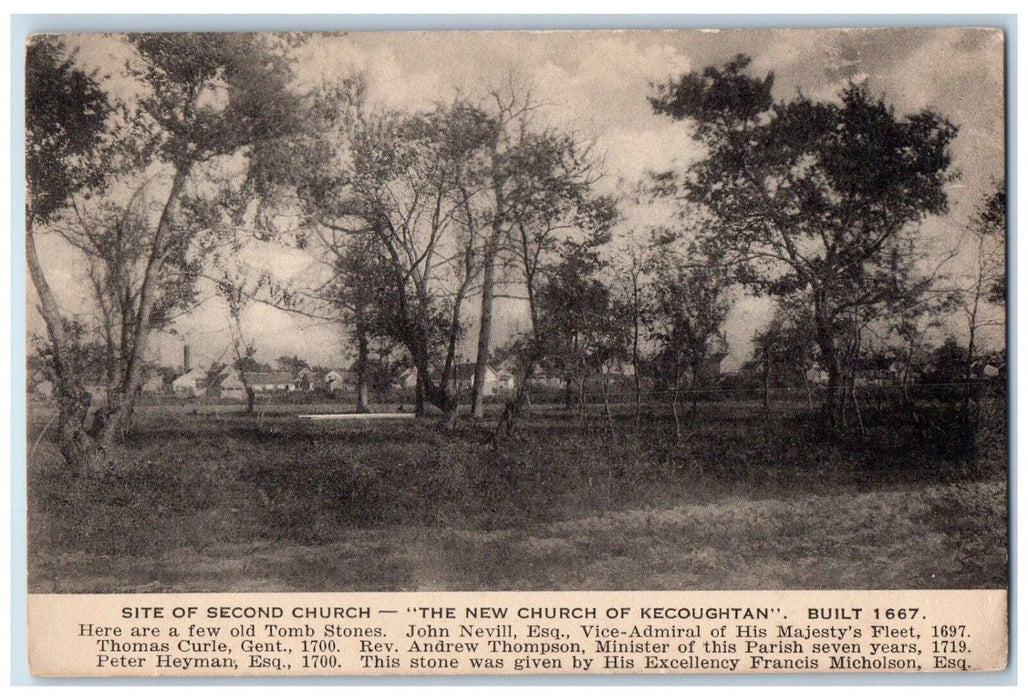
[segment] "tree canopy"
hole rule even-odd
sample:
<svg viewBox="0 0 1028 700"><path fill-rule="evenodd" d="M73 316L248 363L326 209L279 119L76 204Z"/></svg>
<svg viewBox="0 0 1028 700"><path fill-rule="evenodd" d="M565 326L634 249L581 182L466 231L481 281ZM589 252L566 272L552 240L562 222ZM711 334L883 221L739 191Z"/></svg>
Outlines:
<svg viewBox="0 0 1028 700"><path fill-rule="evenodd" d="M246 209L247 180L218 172L220 158L253 165L253 147L279 138L294 129L297 101L291 92L289 63L274 45L275 37L253 34L188 34L129 34L126 41L136 50L125 71L141 91L136 108L115 126L110 126L111 102L97 78L77 68L60 42L47 36L30 44L27 59L27 163L30 191L26 237L26 256L50 339L64 455L70 463L87 471L130 423L143 376L147 343L153 331L167 324L172 313L191 304L198 275L218 246L219 221ZM74 338L65 332L66 321L50 289L37 256L32 223L48 223L86 257L102 335L107 351L107 379L102 406L94 406L72 361ZM74 194L100 188L114 173L117 159L117 174L128 182L128 200L110 187L89 208L73 201ZM60 225L54 223L60 212L70 213Z"/></svg>
<svg viewBox="0 0 1028 700"><path fill-rule="evenodd" d="M754 78L745 73L751 60L740 55L722 68L710 67L659 86L650 100L655 112L690 123L695 137L706 147L706 155L684 171L657 174L655 188L700 208L703 245L723 251L740 281L760 293L780 295L802 292L807 295L813 312L821 354L829 372L828 415L836 417L835 400L846 366L840 347L843 338L883 307L924 287L910 256L919 252L911 241L924 217L945 213L949 204L945 186L953 177L951 143L958 129L944 117L928 109L901 117L863 84L848 84L835 101L816 101L801 94L787 101L773 102L774 74Z"/></svg>
<svg viewBox="0 0 1028 700"><path fill-rule="evenodd" d="M27 217L29 225L47 222L80 190L101 186L109 174L110 163L103 148L109 118L115 108L95 75L76 67L60 39L52 35L42 35L29 42L26 53L26 177L28 186Z"/></svg>

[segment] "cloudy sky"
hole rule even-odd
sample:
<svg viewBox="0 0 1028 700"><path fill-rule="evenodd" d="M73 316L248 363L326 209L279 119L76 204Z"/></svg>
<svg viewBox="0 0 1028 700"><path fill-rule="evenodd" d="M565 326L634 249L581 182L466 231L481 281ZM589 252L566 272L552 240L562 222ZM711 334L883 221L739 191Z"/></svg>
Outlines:
<svg viewBox="0 0 1028 700"><path fill-rule="evenodd" d="M649 170L687 163L698 155L686 125L653 115L646 100L652 84L710 64L722 64L740 52L751 56L753 73L775 72L775 98L787 100L801 92L808 97L831 100L849 80L865 81L903 114L927 107L940 112L961 128L952 148L960 178L951 188L951 214L925 223L924 234L941 248L955 240L993 178L1002 177L1004 164L1003 35L994 30L905 28L876 30L769 30L582 32L487 32L353 33L315 36L297 51L299 79L308 84L362 70L370 80L372 100L385 108L420 109L451 100L458 91L470 97L480 96L514 76L519 84L529 86L543 107L539 117L594 141L608 172L600 186L610 191L639 181ZM253 308L244 318L245 332L254 338L260 360L296 353L315 364L336 365L347 355L342 331L264 308ZM179 336L159 338L154 344L162 362L177 363L183 342L191 344L197 363L230 358L228 320L225 309L213 301L179 325ZM767 302L744 298L736 305L727 328L731 354L725 367L735 366L750 354L749 339L767 316ZM115 74L128 54L117 36L76 36L80 62ZM75 265L53 242L44 241L40 253L67 309L80 304ZM311 263L300 254L263 249L260 256L275 260L279 274L309 271ZM499 311L501 329L517 327L522 311L510 304ZM659 218L661 211L628 211L626 228ZM38 317L30 313L30 331L40 329Z"/></svg>

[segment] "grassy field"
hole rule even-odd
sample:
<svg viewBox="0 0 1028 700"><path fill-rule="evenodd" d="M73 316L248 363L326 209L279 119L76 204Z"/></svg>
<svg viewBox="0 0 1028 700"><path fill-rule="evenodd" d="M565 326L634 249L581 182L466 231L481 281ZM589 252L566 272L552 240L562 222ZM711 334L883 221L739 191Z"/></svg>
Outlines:
<svg viewBox="0 0 1028 700"><path fill-rule="evenodd" d="M932 588L1006 587L1007 580L1007 503L1005 454L1001 438L985 446L973 468L954 455L950 445L882 419L840 444L817 439L813 417L796 408L779 408L768 422L756 403L704 403L681 445L674 445L668 417L656 410L637 422L627 413L615 417L613 436L598 417L585 422L556 408L536 408L519 433L494 449L483 442L483 428L467 423L446 434L433 419L378 422L315 423L299 420L296 406L270 407L260 416L241 416L222 406L199 414L186 407L145 407L137 426L106 472L84 483L71 478L60 461L46 407L31 406L28 433L29 588L34 592L413 590Z"/></svg>

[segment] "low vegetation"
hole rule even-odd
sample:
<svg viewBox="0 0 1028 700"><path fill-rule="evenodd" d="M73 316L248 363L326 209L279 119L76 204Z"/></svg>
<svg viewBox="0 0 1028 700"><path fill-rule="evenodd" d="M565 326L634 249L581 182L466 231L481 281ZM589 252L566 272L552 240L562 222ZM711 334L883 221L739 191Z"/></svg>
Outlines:
<svg viewBox="0 0 1028 700"><path fill-rule="evenodd" d="M993 435L972 466L942 437L890 424L888 416L868 417L865 432L844 444L817 437L818 419L801 406L780 407L768 418L756 402L701 402L684 439L675 444L671 417L655 409L636 420L627 407L613 415L613 436L606 421L539 406L522 422L520 431L495 450L472 423L446 433L431 419L385 422L309 423L284 406L257 417L217 411L201 415L172 407L147 407L108 467L90 480L75 479L60 463L56 433L46 428L28 459L29 590L61 592L331 590L925 588L1003 587L1007 580L1006 466L1002 435ZM50 417L40 408L30 417L29 442L32 446Z"/></svg>

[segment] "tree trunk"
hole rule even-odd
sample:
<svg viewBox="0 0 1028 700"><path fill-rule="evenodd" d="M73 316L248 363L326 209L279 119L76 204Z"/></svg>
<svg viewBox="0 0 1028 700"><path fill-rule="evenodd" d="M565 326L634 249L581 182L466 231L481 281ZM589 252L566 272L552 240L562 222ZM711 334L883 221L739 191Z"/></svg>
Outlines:
<svg viewBox="0 0 1028 700"><path fill-rule="evenodd" d="M54 389L59 409L59 447L62 455L77 477L87 478L95 472L101 463L105 452L105 446L100 444L87 429L88 413L92 396L80 386L59 388L59 383L55 383Z"/></svg>
<svg viewBox="0 0 1028 700"><path fill-rule="evenodd" d="M640 336L639 288L637 275L633 274L633 329L632 352L632 361L634 385L635 421L637 428L641 420L641 389L640 366L640 354L639 350Z"/></svg>
<svg viewBox="0 0 1028 700"><path fill-rule="evenodd" d="M530 403L529 386L537 365L540 361L542 354L542 340L539 335L538 314L535 303L534 288L534 276L526 264L526 287L529 309L529 314L532 326L532 347L523 365L521 379L516 386L516 393L513 400L507 402L502 416L489 437L491 444L496 448L499 434L501 429L505 429L507 435L511 435L516 431L517 421L523 406Z"/></svg>
<svg viewBox="0 0 1028 700"><path fill-rule="evenodd" d="M103 441L108 442L124 433L132 419L136 399L140 391L143 378L142 371L147 346L151 332L150 317L157 299L159 280L164 268L168 251L168 237L173 235L172 229L179 198L186 184L192 164L187 162L176 169L168 196L157 225L150 255L143 276L139 298L139 305L131 341L131 350L121 386L112 404L115 408L104 427Z"/></svg>
<svg viewBox="0 0 1028 700"><path fill-rule="evenodd" d="M415 394L415 407L414 411L415 415L420 417L425 415L425 395L423 383L420 372L419 371L416 377Z"/></svg>
<svg viewBox="0 0 1028 700"><path fill-rule="evenodd" d="M681 423L677 407L679 399L679 379L676 375L674 388L671 394L671 409L674 422L675 432L675 446L679 445L681 440Z"/></svg>
<svg viewBox="0 0 1028 700"><path fill-rule="evenodd" d="M973 418L971 395L974 380L973 373L973 365L975 360L976 346L977 319L980 296L978 288L980 284L976 286L971 310L969 316L969 334L963 374L963 385L960 389L961 396L960 423L961 442L971 464L976 460L976 442L977 426Z"/></svg>
<svg viewBox="0 0 1028 700"><path fill-rule="evenodd" d="M87 477L94 471L102 456L105 446L99 443L88 429L87 424L92 397L84 386L72 367L64 321L55 298L41 267L35 244L32 217L26 217L26 260L32 280L40 300L40 310L45 322L53 350L54 376L53 394L58 406L58 416L59 448L67 464L78 477Z"/></svg>
<svg viewBox="0 0 1028 700"><path fill-rule="evenodd" d="M476 361L472 392L471 411L473 419L478 420L484 418L484 397L487 365L489 361L489 347L491 342L493 309L495 292L495 267L498 244L501 231L498 224L495 223L491 239L486 248L483 264L483 281L479 330Z"/></svg>
<svg viewBox="0 0 1028 700"><path fill-rule="evenodd" d="M427 374L427 369L422 383L424 399L443 412L443 423L445 429L450 430L455 427L458 410L458 402L456 394L450 388L453 380L451 368L449 372L445 370L441 381L437 386Z"/></svg>
<svg viewBox="0 0 1028 700"><path fill-rule="evenodd" d="M700 375L700 369L698 363L693 363L691 370L692 384L690 388L692 395L691 400L690 428L694 424L698 410L698 390Z"/></svg>
<svg viewBox="0 0 1028 700"><path fill-rule="evenodd" d="M369 387L367 378L365 376L359 380L358 385L356 412L364 414L370 413L369 400Z"/></svg>
<svg viewBox="0 0 1028 700"><path fill-rule="evenodd" d="M516 430L517 422L522 405L530 402L528 391L528 387L534 372L535 358L531 357L525 364L521 377L517 384L514 398L506 402L504 410L500 420L490 435L489 440L495 448L501 430L505 430L507 435L512 435Z"/></svg>
<svg viewBox="0 0 1028 700"><path fill-rule="evenodd" d="M358 354L356 363L357 379L357 398L356 413L369 413L369 394L368 390L369 382L368 374L369 370L369 344L367 335L362 325L357 326L357 338Z"/></svg>
<svg viewBox="0 0 1028 700"><path fill-rule="evenodd" d="M443 426L446 431L450 431L455 430L457 418L457 403L455 402L446 406L443 410Z"/></svg>
<svg viewBox="0 0 1028 700"><path fill-rule="evenodd" d="M845 406L845 399L841 396L845 388L840 362L831 330L831 322L821 309L815 306L816 339L822 356L821 360L828 374L828 380L824 402L824 409L821 417L829 434L834 435L843 425L843 413Z"/></svg>
<svg viewBox="0 0 1028 700"><path fill-rule="evenodd" d="M131 423L137 398L141 391L146 348L151 332L150 317L157 299L161 275L166 263L169 236L173 235L174 216L180 195L185 186L191 165L187 163L176 170L168 196L159 219L140 287L138 306L135 315L135 325L127 335L127 348L123 346L122 351L128 350L119 381L112 383L108 388L105 405L94 410L89 428L85 428L86 415L82 416L83 422L78 428L71 426L67 432L71 435L78 435L79 445L69 450L87 462L80 471L92 471L100 455L123 436ZM95 444L92 452L83 448L80 432L85 429ZM31 253L35 268L39 267L33 239L27 235L27 257L29 257L28 241L32 240ZM79 378L68 377L68 368L64 366L65 382L79 383ZM68 413L69 417L80 415L77 408ZM73 386L68 390L75 395L77 391ZM54 299L46 286L51 303ZM79 402L79 398L72 398L72 403Z"/></svg>
<svg viewBox="0 0 1028 700"><path fill-rule="evenodd" d="M455 426L458 409L458 402L456 394L452 391L453 379L453 366L448 358L439 383L435 383L429 373L429 365L427 355L419 354L414 357L414 363L417 371L416 400L416 415L424 415L425 401L443 412L444 426L449 429Z"/></svg>
<svg viewBox="0 0 1028 700"><path fill-rule="evenodd" d="M844 381L837 360L834 358L827 362L828 381L826 387L826 392L822 417L830 431L834 431L842 427L842 412L843 408L840 396L844 389Z"/></svg>
<svg viewBox="0 0 1028 700"><path fill-rule="evenodd" d="M762 397L763 409L766 414L770 412L770 364L765 349L765 355L763 365L763 395Z"/></svg>
<svg viewBox="0 0 1028 700"><path fill-rule="evenodd" d="M607 431L613 436L615 432L614 427L609 396L609 376L605 373L601 373L602 379L602 393L604 408L604 412Z"/></svg>

